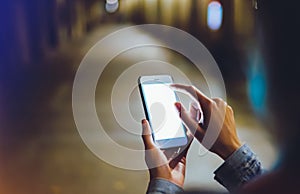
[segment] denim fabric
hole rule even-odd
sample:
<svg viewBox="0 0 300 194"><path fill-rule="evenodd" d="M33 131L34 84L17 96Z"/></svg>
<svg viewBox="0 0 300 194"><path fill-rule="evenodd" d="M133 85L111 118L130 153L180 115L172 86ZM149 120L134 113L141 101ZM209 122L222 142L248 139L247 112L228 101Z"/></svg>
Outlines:
<svg viewBox="0 0 300 194"><path fill-rule="evenodd" d="M263 169L261 163L257 157L252 151L246 144L244 144L230 156L229 156L223 164L214 172L215 176L214 178L228 190L232 192L233 191L243 184L249 181L258 175L262 174L263 173Z"/></svg>
<svg viewBox="0 0 300 194"><path fill-rule="evenodd" d="M262 174L263 170L261 164L259 160L249 147L245 144L244 144L230 156L226 159L226 161L214 172L215 176L214 178L227 189L231 192L235 190L244 183L249 181L258 175ZM154 179L150 181L148 187L147 194L173 194L183 192L183 189L176 185L166 180L162 179Z"/></svg>
<svg viewBox="0 0 300 194"><path fill-rule="evenodd" d="M149 186L148 184L147 194L171 194L182 193L183 191L183 189L175 184L168 181L168 180L158 178L150 181Z"/></svg>

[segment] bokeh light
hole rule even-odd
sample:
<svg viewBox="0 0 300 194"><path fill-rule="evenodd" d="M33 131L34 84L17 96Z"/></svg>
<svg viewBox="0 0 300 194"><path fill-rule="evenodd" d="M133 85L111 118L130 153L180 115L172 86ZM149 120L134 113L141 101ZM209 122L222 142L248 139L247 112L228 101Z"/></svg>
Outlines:
<svg viewBox="0 0 300 194"><path fill-rule="evenodd" d="M108 13L113 13L117 11L119 7L119 3L118 0L106 0L105 8Z"/></svg>
<svg viewBox="0 0 300 194"><path fill-rule="evenodd" d="M212 30L216 30L220 29L221 25L222 25L223 15L223 8L219 1L213 1L209 3L207 13L207 23L208 27Z"/></svg>
<svg viewBox="0 0 300 194"><path fill-rule="evenodd" d="M267 86L267 79L265 71L264 64L262 58L260 54L256 52L251 58L250 62L250 66L248 72L248 95L252 108L255 112L255 113L260 115L264 115L266 111L266 106Z"/></svg>

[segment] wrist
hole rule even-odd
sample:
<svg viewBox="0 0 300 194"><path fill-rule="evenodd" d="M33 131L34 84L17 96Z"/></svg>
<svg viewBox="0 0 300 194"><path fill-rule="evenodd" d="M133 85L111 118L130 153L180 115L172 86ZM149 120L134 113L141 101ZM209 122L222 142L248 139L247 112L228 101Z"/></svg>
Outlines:
<svg viewBox="0 0 300 194"><path fill-rule="evenodd" d="M169 171L158 171L153 169L151 170L150 171L150 180L157 179L159 179L170 180L172 175L171 174Z"/></svg>
<svg viewBox="0 0 300 194"><path fill-rule="evenodd" d="M242 146L241 142L238 141L234 143L229 146L223 146L226 148L221 152L220 152L219 156L224 160L225 160L230 156L237 150Z"/></svg>
<svg viewBox="0 0 300 194"><path fill-rule="evenodd" d="M149 181L152 181L156 179L159 179L167 181L172 183L178 186L179 187L183 188L184 182L182 180L178 180L175 178L164 176L157 176L149 179L151 180Z"/></svg>

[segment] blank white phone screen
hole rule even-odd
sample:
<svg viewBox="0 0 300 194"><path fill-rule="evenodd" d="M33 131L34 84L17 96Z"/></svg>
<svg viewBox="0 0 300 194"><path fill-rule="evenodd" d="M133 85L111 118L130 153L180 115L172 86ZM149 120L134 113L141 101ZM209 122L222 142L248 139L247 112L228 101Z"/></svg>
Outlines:
<svg viewBox="0 0 300 194"><path fill-rule="evenodd" d="M168 85L164 84L154 84L144 84L142 85L145 101L147 108L148 114L152 129L154 133L155 140L159 140L170 139L174 138L185 137L185 134L181 119L180 120L179 113L174 104L177 100L174 92Z"/></svg>

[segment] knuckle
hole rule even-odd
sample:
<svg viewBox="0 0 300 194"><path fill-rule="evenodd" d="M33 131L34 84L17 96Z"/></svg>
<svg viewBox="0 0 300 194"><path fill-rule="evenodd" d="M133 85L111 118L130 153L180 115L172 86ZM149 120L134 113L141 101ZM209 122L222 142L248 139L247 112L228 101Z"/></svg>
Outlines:
<svg viewBox="0 0 300 194"><path fill-rule="evenodd" d="M223 103L224 103L223 99L222 99L218 97L214 98L213 97L213 101L218 104Z"/></svg>
<svg viewBox="0 0 300 194"><path fill-rule="evenodd" d="M190 91L194 91L195 88L193 87L195 86L189 85L188 88Z"/></svg>
<svg viewBox="0 0 300 194"><path fill-rule="evenodd" d="M188 85L188 90L189 90L192 96L197 97L197 93L196 92L197 90L195 86L191 85L189 87Z"/></svg>
<svg viewBox="0 0 300 194"><path fill-rule="evenodd" d="M193 85L191 85L191 88L194 90L198 89Z"/></svg>
<svg viewBox="0 0 300 194"><path fill-rule="evenodd" d="M227 111L228 111L232 113L234 112L232 107L229 105L227 107Z"/></svg>
<svg viewBox="0 0 300 194"><path fill-rule="evenodd" d="M207 103L208 107L212 108L218 105L217 104L214 100L212 101L208 101Z"/></svg>

